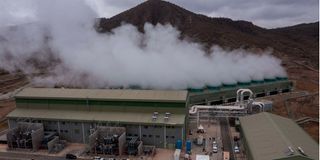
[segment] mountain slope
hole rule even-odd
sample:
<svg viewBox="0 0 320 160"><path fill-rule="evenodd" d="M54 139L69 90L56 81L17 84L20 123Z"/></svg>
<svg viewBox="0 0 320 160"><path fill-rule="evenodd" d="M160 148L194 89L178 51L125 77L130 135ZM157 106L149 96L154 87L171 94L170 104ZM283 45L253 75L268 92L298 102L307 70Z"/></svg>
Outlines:
<svg viewBox="0 0 320 160"><path fill-rule="evenodd" d="M203 15L193 13L176 5L169 2L158 0L150 0L108 19L104 18L100 18L99 31L102 32L108 32L124 23L129 23L135 25L142 33L144 24L148 22L154 24L171 24L181 31L181 38L188 37L194 41L202 43L208 50L213 44L217 44L227 48L241 48L260 50L260 49L273 48L276 56L280 57L291 57L295 59L303 59L306 64L314 67L318 67L318 45L313 44L317 44L318 38L309 38L309 36L318 37L318 33L313 32L318 30L318 22L311 25L307 24L300 26L290 27L268 30L255 25L250 22L244 21L236 21L226 18L210 18ZM290 33L297 35L306 35L301 37L295 36L290 36Z"/></svg>

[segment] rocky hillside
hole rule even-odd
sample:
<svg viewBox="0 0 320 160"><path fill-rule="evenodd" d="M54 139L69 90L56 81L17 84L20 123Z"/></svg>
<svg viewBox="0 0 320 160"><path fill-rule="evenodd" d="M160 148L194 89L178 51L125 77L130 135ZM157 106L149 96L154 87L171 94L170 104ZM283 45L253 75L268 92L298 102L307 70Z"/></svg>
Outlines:
<svg viewBox="0 0 320 160"><path fill-rule="evenodd" d="M100 18L99 32L108 32L124 23L129 23L135 25L142 33L144 24L147 22L154 24L170 24L181 30L181 38L188 37L194 41L201 42L208 50L212 44L217 44L227 48L239 48L252 49L256 50L265 49L270 47L274 49L275 55L281 58L285 57L289 57L289 59L302 60L304 64L318 69L318 53L319 47L318 43L319 37L318 31L319 23L303 24L295 26L275 29L267 29L257 26L250 22L244 21L236 21L226 18L212 18L191 12L176 5L169 2L158 0L150 0L110 18ZM285 62L288 59L284 58Z"/></svg>

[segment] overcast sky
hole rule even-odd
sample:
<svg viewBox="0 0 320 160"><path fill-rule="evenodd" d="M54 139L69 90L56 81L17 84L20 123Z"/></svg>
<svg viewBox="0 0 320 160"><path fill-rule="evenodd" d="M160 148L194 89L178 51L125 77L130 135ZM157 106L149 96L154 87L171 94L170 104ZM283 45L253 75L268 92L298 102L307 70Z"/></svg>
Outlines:
<svg viewBox="0 0 320 160"><path fill-rule="evenodd" d="M200 13L212 17L226 17L235 20L243 20L250 21L259 26L267 28L273 28L293 25L301 23L306 23L319 21L319 0L170 0L171 2L196 13ZM33 8L37 2L33 0L0 0L0 26L3 25L13 24L26 22L34 20L34 12ZM142 0L84 0L102 17L111 17L135 6L144 1Z"/></svg>
<svg viewBox="0 0 320 160"><path fill-rule="evenodd" d="M171 2L196 13L200 13L212 17L226 17L230 18L234 20L245 20L250 21L259 26L267 28L273 28L293 25L297 24L302 23L314 22L319 20L319 0L171 0ZM101 16L107 17L111 17L119 13L135 6L144 1L140 0L88 0L88 2L92 7L96 9Z"/></svg>

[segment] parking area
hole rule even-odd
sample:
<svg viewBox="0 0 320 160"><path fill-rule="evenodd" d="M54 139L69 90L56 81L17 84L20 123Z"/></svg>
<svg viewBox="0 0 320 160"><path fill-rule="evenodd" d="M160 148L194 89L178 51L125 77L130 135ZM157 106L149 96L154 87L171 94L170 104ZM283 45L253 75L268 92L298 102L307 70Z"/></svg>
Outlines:
<svg viewBox="0 0 320 160"><path fill-rule="evenodd" d="M222 142L220 126L219 121L218 119L211 119L209 120L205 120L200 123L203 128L204 132L205 133L197 133L198 127L197 129L196 124L191 124L189 125L194 126L191 130L192 135L188 134L187 139L188 139L192 141L192 151L191 158L194 160L197 154L206 155L210 155L210 159L215 160L222 159ZM213 152L213 142L215 142L217 147L217 153Z"/></svg>
<svg viewBox="0 0 320 160"><path fill-rule="evenodd" d="M191 158L194 160L197 154L206 155L210 155L210 160L219 160L223 159L223 152L226 151L230 153L230 160L245 160L246 158L244 148L240 138L239 132L236 129L234 125L230 125L229 118L204 118L199 120L199 124L200 128L195 126L197 126L195 121L190 122L189 126L191 126L191 131L192 135L188 134L187 139L192 140L192 153ZM205 133L197 133L198 129L203 129ZM214 151L213 146L217 146L216 153ZM199 140L203 137L203 141ZM235 142L234 137L237 137Z"/></svg>

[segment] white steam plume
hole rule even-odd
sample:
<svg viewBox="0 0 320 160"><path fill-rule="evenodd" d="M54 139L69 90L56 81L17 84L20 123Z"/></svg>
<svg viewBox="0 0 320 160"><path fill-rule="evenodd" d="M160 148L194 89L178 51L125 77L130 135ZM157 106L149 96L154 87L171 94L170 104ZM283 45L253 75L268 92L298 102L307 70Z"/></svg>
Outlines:
<svg viewBox="0 0 320 160"><path fill-rule="evenodd" d="M53 85L77 86L94 88L139 86L143 88L168 89L184 89L189 87L196 88L203 87L207 85L216 85L226 84L286 76L285 70L281 66L281 61L271 55L270 51L260 54L251 53L242 49L227 51L218 46L213 46L210 54L205 53L199 44L194 43L179 39L179 31L169 25L157 25L145 24L145 34L138 32L136 28L131 25L123 25L106 34L97 33L93 28L94 20L98 15L87 5L86 1L74 0L57 0L53 1L45 0L35 0L29 2L33 5L21 5L22 11L19 11L19 7L14 8L17 12L29 11L27 15L30 23L25 23L26 15L21 22L21 16L10 14L13 10L0 11L0 19L5 21L0 28L0 68L10 71L20 70L29 75L43 71L42 67L46 67L46 75L34 75L33 84L38 85L55 86ZM20 2L20 1L2 1L0 6ZM7 27L16 23L18 27Z"/></svg>

